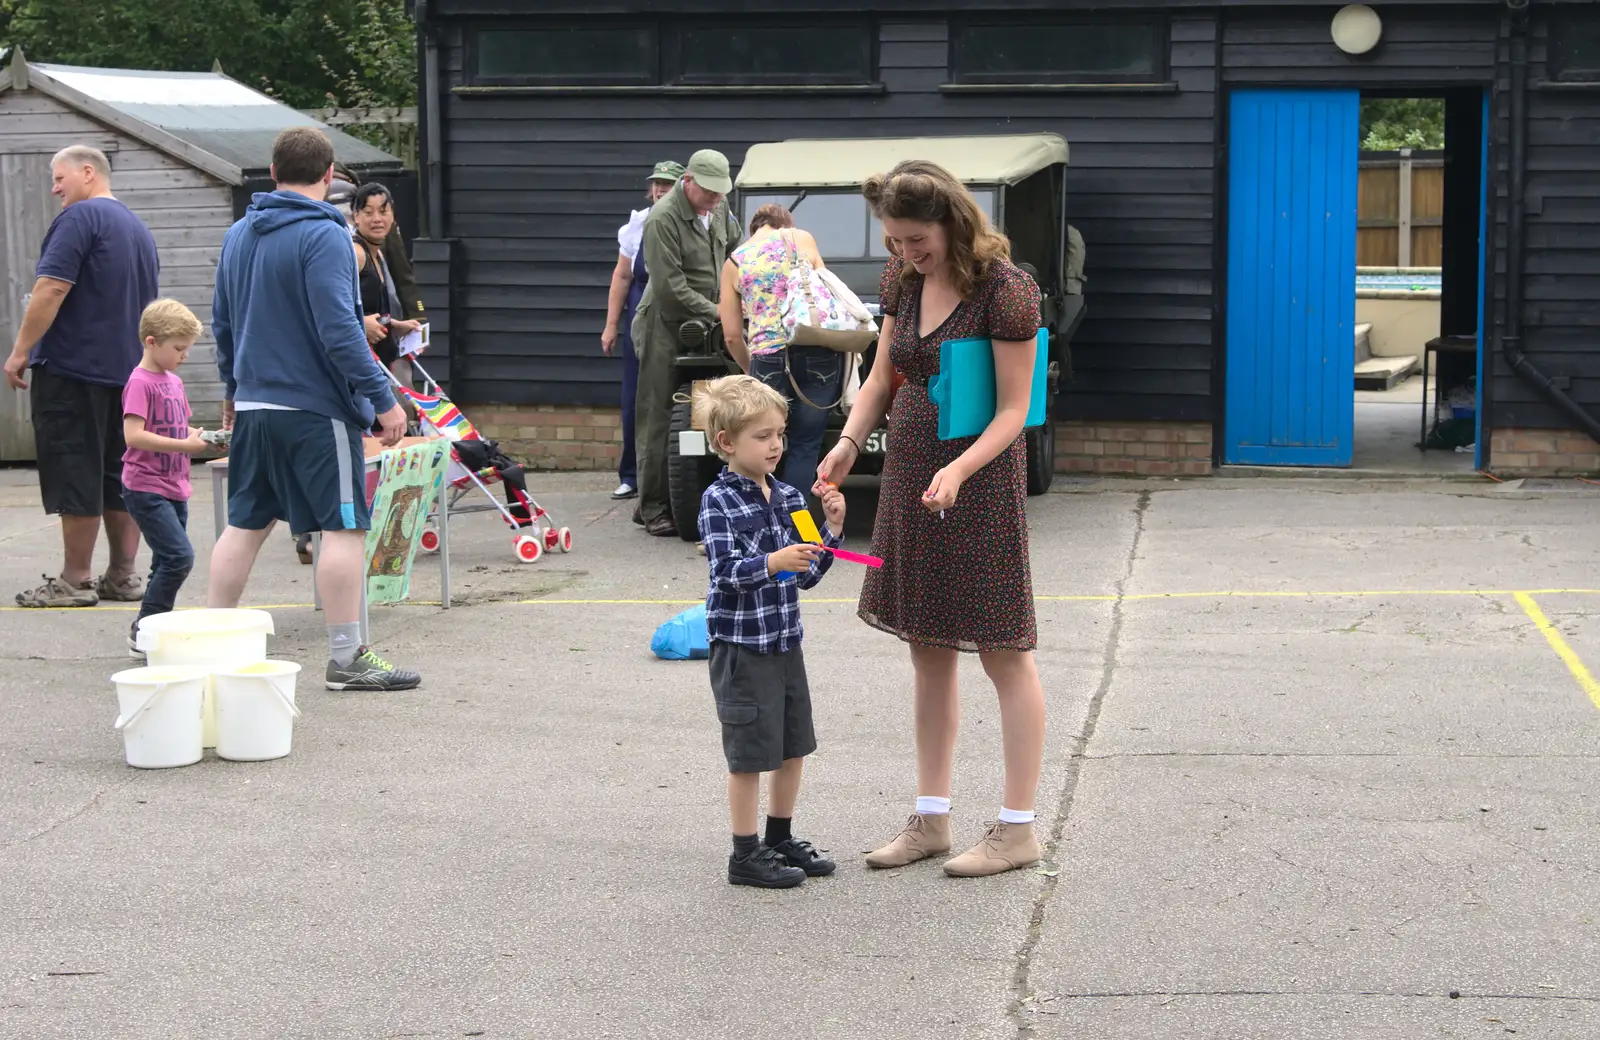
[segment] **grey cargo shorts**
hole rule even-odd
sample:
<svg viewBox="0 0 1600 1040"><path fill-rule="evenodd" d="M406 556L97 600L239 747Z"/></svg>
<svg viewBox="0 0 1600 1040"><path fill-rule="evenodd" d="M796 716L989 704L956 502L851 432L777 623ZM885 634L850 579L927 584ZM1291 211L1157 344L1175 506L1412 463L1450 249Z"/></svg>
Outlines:
<svg viewBox="0 0 1600 1040"><path fill-rule="evenodd" d="M786 652L765 654L737 644L715 641L710 645L709 674L717 712L721 725L724 751L730 773L756 773L778 770L786 759L806 757L816 750L811 701L802 651L798 644Z"/></svg>

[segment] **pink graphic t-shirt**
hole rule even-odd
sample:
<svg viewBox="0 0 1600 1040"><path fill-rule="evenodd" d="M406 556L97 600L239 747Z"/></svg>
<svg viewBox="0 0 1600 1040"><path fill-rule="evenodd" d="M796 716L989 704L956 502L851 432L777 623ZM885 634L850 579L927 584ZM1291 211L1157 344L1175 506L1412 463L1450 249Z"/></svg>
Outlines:
<svg viewBox="0 0 1600 1040"><path fill-rule="evenodd" d="M130 375L123 394L123 412L125 416L138 416L144 420L146 431L179 440L188 439L191 413L182 381L175 373L151 371L140 365ZM128 490L158 494L172 500L186 501L191 497L190 456L180 452L156 452L128 447L123 456L122 484Z"/></svg>

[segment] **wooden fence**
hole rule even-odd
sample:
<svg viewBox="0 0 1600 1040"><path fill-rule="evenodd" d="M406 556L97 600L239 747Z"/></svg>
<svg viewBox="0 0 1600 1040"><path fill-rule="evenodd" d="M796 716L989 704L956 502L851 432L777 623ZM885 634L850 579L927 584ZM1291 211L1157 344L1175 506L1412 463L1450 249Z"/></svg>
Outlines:
<svg viewBox="0 0 1600 1040"><path fill-rule="evenodd" d="M1395 152L1362 152L1359 165L1358 197L1357 265L1375 267L1442 267L1442 234L1444 199L1444 161L1442 152L1424 152L1405 149Z"/></svg>

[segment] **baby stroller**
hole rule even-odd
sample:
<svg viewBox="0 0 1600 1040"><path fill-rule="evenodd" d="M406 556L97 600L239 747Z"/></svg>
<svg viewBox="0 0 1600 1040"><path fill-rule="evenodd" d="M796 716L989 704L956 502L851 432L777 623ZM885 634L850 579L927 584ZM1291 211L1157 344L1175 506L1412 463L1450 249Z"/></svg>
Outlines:
<svg viewBox="0 0 1600 1040"><path fill-rule="evenodd" d="M552 517L528 494L524 468L499 450L498 443L484 438L413 356L412 369L422 377L425 389L420 392L402 384L385 368L397 392L414 404L423 433L441 436L453 442L444 491L421 536L420 547L429 553L439 550L440 539L435 522L439 509L448 510L449 515L496 511L515 533L514 550L517 559L528 564L538 561L546 551L571 552L572 534L569 528L556 526ZM474 490L481 491L488 504L457 505ZM503 503L494 496L488 485L497 482L501 484L506 495Z"/></svg>

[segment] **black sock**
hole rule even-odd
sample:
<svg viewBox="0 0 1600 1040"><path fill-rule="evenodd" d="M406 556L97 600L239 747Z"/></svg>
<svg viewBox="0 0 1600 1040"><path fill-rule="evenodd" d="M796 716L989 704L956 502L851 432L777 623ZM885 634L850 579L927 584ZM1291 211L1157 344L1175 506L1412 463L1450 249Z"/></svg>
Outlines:
<svg viewBox="0 0 1600 1040"><path fill-rule="evenodd" d="M770 815L766 819L765 843L769 848L777 846L792 838L792 818L777 817Z"/></svg>
<svg viewBox="0 0 1600 1040"><path fill-rule="evenodd" d="M752 855L760 848L757 834L743 835L734 834L733 839L733 848L735 856L742 859Z"/></svg>

